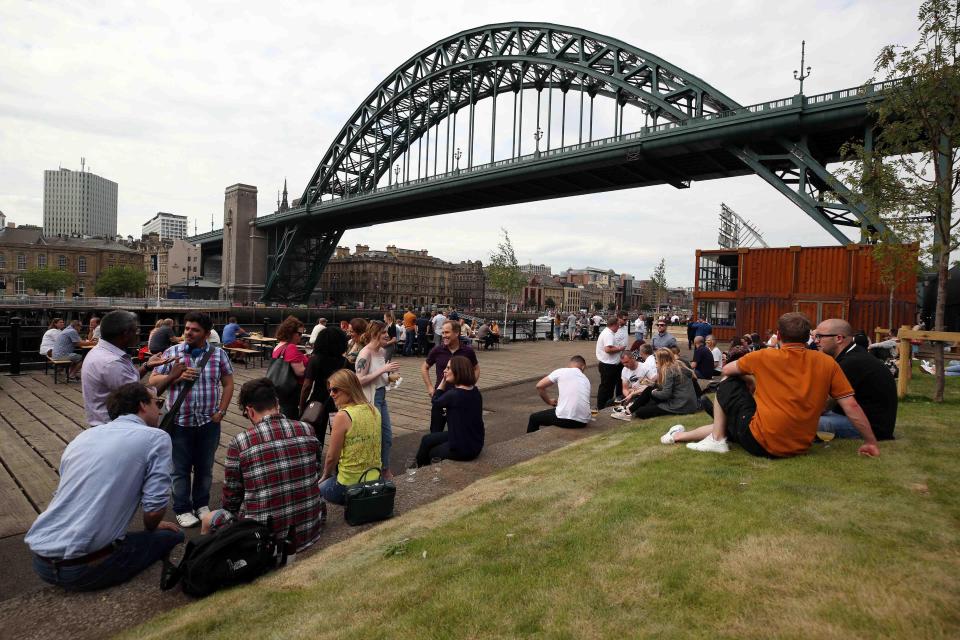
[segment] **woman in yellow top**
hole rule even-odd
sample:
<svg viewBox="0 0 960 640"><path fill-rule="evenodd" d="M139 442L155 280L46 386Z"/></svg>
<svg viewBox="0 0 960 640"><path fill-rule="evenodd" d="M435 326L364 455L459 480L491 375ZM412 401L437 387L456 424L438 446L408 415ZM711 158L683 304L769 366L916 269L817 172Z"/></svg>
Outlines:
<svg viewBox="0 0 960 640"><path fill-rule="evenodd" d="M379 469L381 458L381 415L366 399L356 374L346 369L342 369L331 374L327 381L330 395L339 410L333 419L332 429L320 484L321 495L327 501L337 504L344 504L346 487L357 483L364 472L371 468ZM377 480L380 472L374 471L367 475L367 480Z"/></svg>

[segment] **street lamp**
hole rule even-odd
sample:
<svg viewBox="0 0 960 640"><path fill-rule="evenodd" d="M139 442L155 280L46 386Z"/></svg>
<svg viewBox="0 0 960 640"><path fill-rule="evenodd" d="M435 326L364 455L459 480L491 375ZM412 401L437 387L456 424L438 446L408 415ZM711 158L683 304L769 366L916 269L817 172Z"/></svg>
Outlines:
<svg viewBox="0 0 960 640"><path fill-rule="evenodd" d="M399 184L399 177L400 169L399 165L398 165L394 167L394 173L396 177L395 180L395 184Z"/></svg>
<svg viewBox="0 0 960 640"><path fill-rule="evenodd" d="M802 43L800 71L794 70L793 75L794 79L799 81L800 85L799 93L803 96L803 84L805 79L810 76L811 66L806 66L804 73L805 53L805 39Z"/></svg>
<svg viewBox="0 0 960 640"><path fill-rule="evenodd" d="M460 148L458 146L454 155L456 162L455 170L459 173L459 160L460 160L462 156L462 152Z"/></svg>
<svg viewBox="0 0 960 640"><path fill-rule="evenodd" d="M533 135L535 139L536 143L535 155L539 155L540 151L539 146L540 141L543 137L543 133L542 129L538 127Z"/></svg>

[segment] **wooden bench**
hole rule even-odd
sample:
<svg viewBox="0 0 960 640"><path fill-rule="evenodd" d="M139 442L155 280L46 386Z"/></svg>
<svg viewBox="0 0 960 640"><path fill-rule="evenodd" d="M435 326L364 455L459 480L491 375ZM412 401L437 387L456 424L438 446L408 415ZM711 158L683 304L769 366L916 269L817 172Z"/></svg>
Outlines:
<svg viewBox="0 0 960 640"><path fill-rule="evenodd" d="M54 383L58 384L58 373L61 368L65 369L65 383L69 384L70 380L69 372L74 362L68 359L54 359L51 355L47 355L45 361L45 375L48 375L49 367L52 365L54 373Z"/></svg>
<svg viewBox="0 0 960 640"><path fill-rule="evenodd" d="M263 363L263 351L256 349L251 349L235 347L227 347L223 348L228 352L231 360L236 362L238 357L243 357L244 359L245 368L250 368L251 360L255 357L259 357L261 366Z"/></svg>

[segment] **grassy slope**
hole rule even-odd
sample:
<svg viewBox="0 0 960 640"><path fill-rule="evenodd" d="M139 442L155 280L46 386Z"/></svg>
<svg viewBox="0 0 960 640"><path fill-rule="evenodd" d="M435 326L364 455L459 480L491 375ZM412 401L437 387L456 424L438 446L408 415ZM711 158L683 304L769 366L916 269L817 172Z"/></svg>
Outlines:
<svg viewBox="0 0 960 640"><path fill-rule="evenodd" d="M858 458L854 441L818 444L808 456L776 462L751 458L738 449L722 457L659 444L658 437L672 421L662 418L589 439L500 474L326 550L250 586L227 591L154 620L126 634L132 638L386 638L472 638L538 636L557 638L714 637L745 638L873 637L960 638L960 504L955 491L960 455L960 379L948 379L948 402L938 407L914 395L901 404L897 442L883 444L881 459ZM928 393L929 377L915 377L913 393Z"/></svg>

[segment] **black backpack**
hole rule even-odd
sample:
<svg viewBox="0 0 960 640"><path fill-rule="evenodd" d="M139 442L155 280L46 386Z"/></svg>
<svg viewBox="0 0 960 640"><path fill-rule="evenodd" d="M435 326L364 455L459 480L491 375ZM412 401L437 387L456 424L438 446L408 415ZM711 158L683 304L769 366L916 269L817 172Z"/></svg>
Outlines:
<svg viewBox="0 0 960 640"><path fill-rule="evenodd" d="M164 568L161 579L161 590L168 590L181 583L183 592L193 596L202 597L221 589L252 581L274 568L285 564L289 549L294 548L293 527L285 540L277 540L272 530L272 522L262 523L252 519L244 519L229 524L216 532L188 542L182 559L177 567L164 558Z"/></svg>

